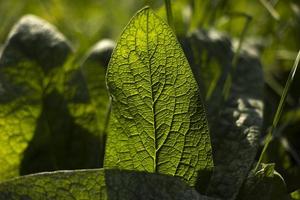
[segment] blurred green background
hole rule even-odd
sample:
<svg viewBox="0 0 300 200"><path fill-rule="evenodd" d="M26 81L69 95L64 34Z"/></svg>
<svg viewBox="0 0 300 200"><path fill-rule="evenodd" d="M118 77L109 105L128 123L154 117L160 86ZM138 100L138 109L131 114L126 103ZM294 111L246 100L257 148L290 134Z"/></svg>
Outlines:
<svg viewBox="0 0 300 200"><path fill-rule="evenodd" d="M182 36L197 28L206 29L213 29L224 33L233 38L240 38L244 29L246 41L256 46L259 50L265 76L265 110L263 135L265 135L271 123L278 104L288 75L300 46L300 0L171 0L175 22L175 29L178 36ZM26 14L34 14L43 18L57 27L72 43L78 57L82 57L88 49L101 39L106 38L116 39L135 12L144 6L149 5L156 10L159 15L165 17L164 1L138 0L67 0L0 0L0 47L4 42L10 30L20 17ZM289 183L299 184L300 170L300 71L298 70L284 109L279 127L276 133L276 137L271 144L264 162L275 162L277 170L282 174Z"/></svg>

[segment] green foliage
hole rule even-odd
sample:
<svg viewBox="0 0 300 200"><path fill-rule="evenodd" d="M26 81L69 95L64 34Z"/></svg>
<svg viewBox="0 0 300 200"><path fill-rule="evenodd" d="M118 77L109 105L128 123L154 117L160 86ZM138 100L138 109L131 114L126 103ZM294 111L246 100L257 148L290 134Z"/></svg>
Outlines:
<svg viewBox="0 0 300 200"><path fill-rule="evenodd" d="M177 178L169 176L153 174L149 174L144 172L125 171L115 170L93 169L95 170L82 170L62 171L42 173L21 177L5 182L0 185L0 199L10 199L14 200L21 199L62 199L66 200L73 199L82 199L121 200L138 200L142 199L149 200L153 199L176 200L212 200L212 199L199 195L196 191L190 188Z"/></svg>
<svg viewBox="0 0 300 200"><path fill-rule="evenodd" d="M97 88L87 87L80 70L67 66L63 68L63 63L71 52L71 47L63 36L51 25L44 21L33 16L24 16L11 32L0 59L1 71L1 82L2 90L0 107L2 116L1 137L1 180L19 175L48 170L102 167L104 150L100 148L101 138L105 123L104 117L108 106L108 97L104 97L106 85L102 82ZM105 78L105 63L93 61L89 58L83 65L86 72L95 66L99 68L97 76ZM102 93L97 105L92 104L91 100L94 96L89 97L88 92L97 91L102 88ZM96 112L98 108L102 111L98 117Z"/></svg>
<svg viewBox="0 0 300 200"><path fill-rule="evenodd" d="M105 167L116 167L124 169L162 173L180 177L192 186L196 184L197 178L201 178L200 170L211 170L212 166L211 148L207 122L198 87L187 61L171 29L148 8L144 8L132 19L123 32L111 58L107 74L107 83L112 101L112 117L110 125L106 150Z"/></svg>
<svg viewBox="0 0 300 200"><path fill-rule="evenodd" d="M294 0L280 1L238 1L178 0L154 2L129 0L125 2L89 0L85 1L29 0L14 7L15 0L0 2L0 18L4 20L0 28L0 199L105 199L163 199L246 200L250 199L279 200L299 199L300 178L299 113L299 73L297 69L300 53L289 76L286 87L281 86L286 79L288 69L298 47L298 39L294 37L299 31L300 4ZM110 40L101 40L86 53L86 49L100 38L117 36L133 12L146 2L158 9L159 18L148 6L138 12L124 29L117 44ZM64 32L72 44L52 24L32 15L23 16L11 31L4 45L1 45L9 27L25 12L33 12L48 20ZM175 31L184 51L182 51L174 33ZM261 154L259 147L266 143ZM160 17L168 20L168 26ZM280 97L279 109L275 112ZM268 130L274 115L273 124Z"/></svg>
<svg viewBox="0 0 300 200"><path fill-rule="evenodd" d="M272 138L274 129L276 128L283 110L283 107L287 97L288 92L293 81L299 64L300 58L300 51L299 51L294 64L292 70L291 70L282 94L278 107L276 111L272 125L268 134L266 137L266 141L263 149L259 159L258 162L256 169L260 163L261 162L267 148Z"/></svg>
<svg viewBox="0 0 300 200"><path fill-rule="evenodd" d="M216 118L211 120L212 124L212 137L215 167L214 173L208 188L208 194L215 196L231 199L234 199L238 192L243 182L251 168L258 150L259 137L262 124L263 100L263 77L260 63L256 57L245 52L239 58L236 71L232 76L233 80L229 97L227 101L222 105L216 110L219 114ZM239 74L245 74L242 76Z"/></svg>
<svg viewBox="0 0 300 200"><path fill-rule="evenodd" d="M48 91L47 89L51 84L51 79L54 72L58 66L62 64L70 52L71 49L67 42L61 34L56 32L55 28L48 24L44 21L32 16L24 16L11 32L3 50L0 61L1 79L1 103L0 107L1 113L1 150L0 155L1 159L0 163L1 169L0 180L16 176L20 170L21 160L24 155L24 151L28 146L33 137L34 133L39 127L39 118L43 108L44 97ZM43 28L39 28L42 24Z"/></svg>
<svg viewBox="0 0 300 200"><path fill-rule="evenodd" d="M257 199L258 200L281 200L288 199L288 196L286 191L285 184L281 176L276 172L274 168L276 166L273 164L264 164L256 171L251 172L249 176L243 186L239 194L239 195L238 199L247 200Z"/></svg>
<svg viewBox="0 0 300 200"><path fill-rule="evenodd" d="M300 198L300 190L297 190L291 193L291 195L292 199L295 200L299 200Z"/></svg>
<svg viewBox="0 0 300 200"><path fill-rule="evenodd" d="M251 168L258 150L260 130L262 126L263 98L263 77L261 64L257 56L252 53L253 49L242 49L240 56L238 56L236 70L232 75L233 79L229 97L226 102L221 94L227 77L233 67L234 63L232 62L234 55L231 42L225 35L212 30L206 31L197 30L191 33L189 37L183 41L184 46L188 55L194 74L199 77L198 82L202 85L201 90L206 99L206 103L208 111L208 119L210 123L214 163L214 172L209 183L201 183L204 185L209 185L207 189L207 194L216 197L234 200Z"/></svg>
<svg viewBox="0 0 300 200"><path fill-rule="evenodd" d="M45 199L63 199L67 200L76 198L77 199L101 199L105 200L105 191L104 174L103 170L76 170L72 171L64 171L50 172L31 175L25 176L20 178L16 178L6 182L3 182L0 186L0 199L9 199L13 200L24 199L30 199L34 200Z"/></svg>

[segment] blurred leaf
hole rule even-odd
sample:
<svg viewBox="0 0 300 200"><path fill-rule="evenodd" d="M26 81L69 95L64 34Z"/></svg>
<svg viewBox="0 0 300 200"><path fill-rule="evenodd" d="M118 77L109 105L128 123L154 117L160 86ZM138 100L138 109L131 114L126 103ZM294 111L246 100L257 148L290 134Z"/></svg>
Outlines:
<svg viewBox="0 0 300 200"><path fill-rule="evenodd" d="M293 200L300 200L300 189L298 190L297 190L293 192L290 194Z"/></svg>
<svg viewBox="0 0 300 200"><path fill-rule="evenodd" d="M1 134L0 143L1 141L0 160L0 180L18 175L20 168L21 161L24 156L24 152L32 138L37 127L38 119L42 110L43 95L44 95L47 83L58 66L62 65L67 56L71 50L69 45L63 36L53 27L44 21L33 16L25 16L15 25L8 38L4 47L0 60L0 84L1 88L0 101L0 110L1 115L0 120L1 124L0 128Z"/></svg>
<svg viewBox="0 0 300 200"><path fill-rule="evenodd" d="M53 74L46 79L41 92L42 100L41 104L42 110L37 122L37 126L35 130L34 136L30 142L28 147L24 153L24 157L22 161L20 172L22 174L27 174L37 172L61 169L93 168L101 166L100 157L100 134L96 123L94 109L90 104L87 87L84 83L83 79L76 79L70 80L68 71L61 63ZM52 48L54 41L50 41L46 48L50 55L55 55L55 49ZM46 27L48 23L38 19L33 23L39 23L39 27ZM40 43L46 43L47 38L40 36ZM68 83L74 81L74 90L68 87ZM51 63L51 60L45 59L44 63ZM40 54L44 53L44 49L39 49ZM78 90L83 93L76 96ZM34 32L33 28L29 27L30 32ZM37 58L33 56L32 61L34 62ZM71 65L72 63L68 62L64 65ZM35 46L27 48L37 48ZM26 37L31 38L30 34ZM54 38L58 36L53 35Z"/></svg>
<svg viewBox="0 0 300 200"><path fill-rule="evenodd" d="M175 32L177 36L185 36L189 29L191 18L192 11L189 2L189 0L173 0L171 1L173 16L174 20L173 21L175 28ZM157 13L158 15L167 21L167 16L166 12L165 5L163 5L158 9Z"/></svg>
<svg viewBox="0 0 300 200"><path fill-rule="evenodd" d="M282 171L282 174L287 185L288 191L291 192L298 189L300 186L300 181L299 183L300 177L300 168L299 166L296 166L289 168Z"/></svg>
<svg viewBox="0 0 300 200"><path fill-rule="evenodd" d="M104 131L106 110L108 109L108 98L104 81L106 64L109 57L109 52L93 51L87 56L82 68L86 72L85 76L70 60L63 66L64 62L71 52L71 48L64 36L51 25L45 21L33 16L24 16L12 31L1 56L0 64L2 72L1 85L1 98L2 122L1 131L5 133L1 139L1 166L0 175L1 179L17 176L19 174L27 174L35 172L48 171L62 169L95 168L103 165L104 144L105 140L103 132ZM97 88L93 88L88 80L93 76L98 77ZM101 60L93 60L96 53ZM101 55L106 56L106 60L102 60ZM98 97L94 95L104 95ZM94 69L93 73L89 72Z"/></svg>
<svg viewBox="0 0 300 200"><path fill-rule="evenodd" d="M287 193L285 184L280 174L277 173L274 168L276 166L273 164L263 164L259 170L253 174L253 172L251 172L240 191L239 195L237 199L246 200L269 200L267 199L274 200L280 200L289 199Z"/></svg>
<svg viewBox="0 0 300 200"><path fill-rule="evenodd" d="M292 162L288 153L282 144L281 139L279 138L274 138L271 142L266 153L266 155L263 160L263 162L271 162L276 164L276 169L279 169L280 173L282 169L286 169L292 166Z"/></svg>
<svg viewBox="0 0 300 200"><path fill-rule="evenodd" d="M211 171L212 165L211 148L205 112L202 104L198 87L184 55L171 29L147 7L136 14L123 32L111 58L107 74L107 83L112 100L112 114L106 149L105 166L133 170L162 173L180 177L191 186L195 185L198 178L202 180L202 172Z"/></svg>
<svg viewBox="0 0 300 200"><path fill-rule="evenodd" d="M86 56L80 68L76 67L72 67L65 73L63 93L68 103L68 108L76 123L83 127L96 136L99 144L95 145L95 150L90 154L98 154L94 156L90 155L90 156L94 161L98 160L99 164L96 166L103 167L104 151L106 136L106 130L109 117L110 105L105 81L106 69L114 46L114 42L110 40L102 40L95 44Z"/></svg>
<svg viewBox="0 0 300 200"><path fill-rule="evenodd" d="M107 111L109 102L109 98L108 93L106 87L105 79L106 71L115 43L113 41L106 39L107 40L102 40L97 43L90 51L81 67L82 72L84 77L85 83L87 86L91 103L94 107L98 120L98 125L101 132L105 131L104 129L105 124L103 123L106 116Z"/></svg>
<svg viewBox="0 0 300 200"><path fill-rule="evenodd" d="M257 57L256 57L246 53L239 58L237 67L235 72L233 75L231 91L229 98L220 111L219 118L212 122L212 138L214 161L216 166L208 189L208 194L212 196L216 195L216 196L230 199L234 199L237 194L253 163L257 153L262 122L263 100L262 89L263 91L263 78L261 66Z"/></svg>
<svg viewBox="0 0 300 200"><path fill-rule="evenodd" d="M193 58L189 57L192 64L194 73L198 80L203 80L207 99L206 103L208 108L212 142L215 167L207 192L209 196L217 197L227 199L234 199L236 196L254 161L257 152L259 135L262 124L263 96L262 94L264 81L260 62L256 55L250 50L243 50L241 55L238 60L238 64L235 72L233 75L233 81L230 95L228 101L223 104L222 88L232 65L233 54L230 41L220 33L213 31L201 31L199 30L191 34L190 43Z"/></svg>
<svg viewBox="0 0 300 200"><path fill-rule="evenodd" d="M299 123L300 119L300 108L296 108L294 109L289 111L283 114L282 119L283 122L291 124Z"/></svg>
<svg viewBox="0 0 300 200"><path fill-rule="evenodd" d="M233 55L231 43L230 39L223 34L213 30L208 31L200 29L191 33L190 33L188 37L181 39L184 49L190 64L191 64L194 75L195 76L201 90L202 95L205 97L206 105L208 112L209 122L213 121L216 116L215 113L219 111L221 106L221 102L223 98L222 93L223 87L227 76L230 70L231 66L231 62Z"/></svg>

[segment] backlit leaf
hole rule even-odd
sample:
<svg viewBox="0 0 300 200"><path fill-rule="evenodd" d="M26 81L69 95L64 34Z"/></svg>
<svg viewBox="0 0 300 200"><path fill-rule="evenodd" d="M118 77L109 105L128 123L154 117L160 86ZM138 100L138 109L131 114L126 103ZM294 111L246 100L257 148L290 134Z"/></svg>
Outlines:
<svg viewBox="0 0 300 200"><path fill-rule="evenodd" d="M175 176L179 176L191 186L195 185L197 180L202 178L199 171L210 171L212 167L211 147L207 121L198 86L183 52L172 30L157 16L147 7L136 14L124 30L114 51L107 71L107 83L112 101L112 111L105 158L105 166L123 169L153 172Z"/></svg>

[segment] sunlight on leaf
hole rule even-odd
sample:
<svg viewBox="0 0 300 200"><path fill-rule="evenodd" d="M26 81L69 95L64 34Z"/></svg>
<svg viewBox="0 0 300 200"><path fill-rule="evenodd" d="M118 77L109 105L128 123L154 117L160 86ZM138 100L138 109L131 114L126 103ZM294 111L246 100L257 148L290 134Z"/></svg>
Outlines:
<svg viewBox="0 0 300 200"><path fill-rule="evenodd" d="M201 171L210 171L213 165L212 161L210 141L207 120L197 83L181 48L172 30L147 7L136 14L124 30L114 51L107 71L107 84L112 100L112 118L110 123L104 167L115 167L123 169L153 172L181 177L191 186L195 185L198 177L201 181Z"/></svg>

